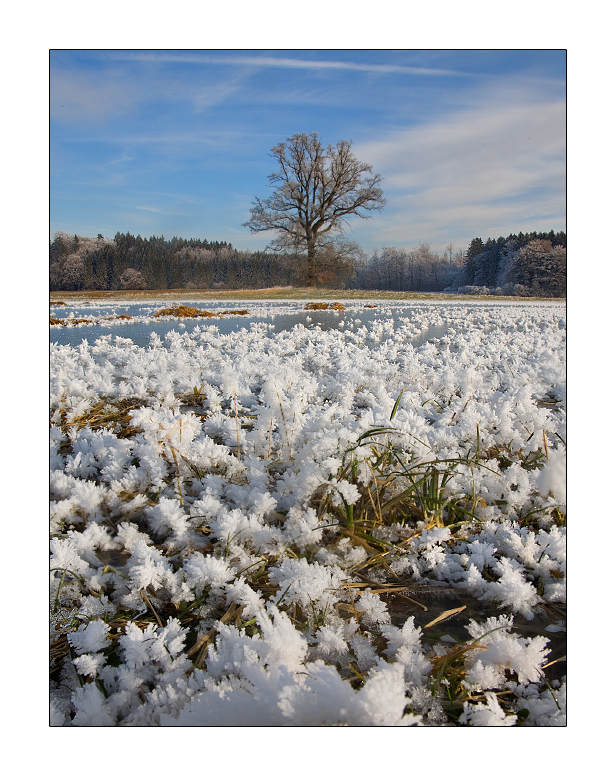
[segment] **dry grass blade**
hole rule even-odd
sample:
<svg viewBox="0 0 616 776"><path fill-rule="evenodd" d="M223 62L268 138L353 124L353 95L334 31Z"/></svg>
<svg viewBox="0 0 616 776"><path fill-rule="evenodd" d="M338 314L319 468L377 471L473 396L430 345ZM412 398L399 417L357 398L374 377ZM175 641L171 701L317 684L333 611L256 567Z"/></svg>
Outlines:
<svg viewBox="0 0 616 776"><path fill-rule="evenodd" d="M425 611L429 609L423 604L409 596L406 592L401 592L409 590L408 586L400 587L402 586L393 586L388 588L384 587L379 591L385 593L390 593L401 598L406 601L414 604ZM354 570L353 574L365 580L372 585L378 584L366 576Z"/></svg>
<svg viewBox="0 0 616 776"><path fill-rule="evenodd" d="M429 623L423 626L424 630L433 626L440 622L442 622L459 613L466 609L466 605L456 608L447 610L443 612Z"/></svg>
<svg viewBox="0 0 616 776"><path fill-rule="evenodd" d="M409 590L409 587L405 585L399 586L390 586L372 587L366 583L365 583L364 587L368 587L371 593L379 595L382 594L391 594L399 592L405 592ZM355 585L351 585L350 587L355 587Z"/></svg>
<svg viewBox="0 0 616 776"><path fill-rule="evenodd" d="M180 505L184 507L184 503L181 486L181 477L179 463L176 451L174 447L170 443L169 445L171 452L176 468L176 476L178 493Z"/></svg>
<svg viewBox="0 0 616 776"><path fill-rule="evenodd" d="M208 645L215 637L218 632L217 623L207 633L200 637L197 641L185 654L189 657L195 654L199 653L197 658L194 663L196 668L201 668L203 663ZM239 607L234 601L222 616L218 623L224 623L230 619L235 614Z"/></svg>
<svg viewBox="0 0 616 776"><path fill-rule="evenodd" d="M423 604L410 596L405 592L396 592L396 591L392 593L403 601L412 603L420 608L424 611L428 611L428 607Z"/></svg>
<svg viewBox="0 0 616 776"><path fill-rule="evenodd" d="M237 457L239 462L241 462L240 445L240 429L238 415L237 403L235 390L233 390L233 395L235 410L236 429L237 435Z"/></svg>
<svg viewBox="0 0 616 776"><path fill-rule="evenodd" d="M550 662L546 663L542 666L542 670L544 670L550 666L560 663L566 662L567 661L567 657L568 656L564 655Z"/></svg>
<svg viewBox="0 0 616 776"><path fill-rule="evenodd" d="M51 643L49 649L50 669L50 673L57 671L61 668L63 660L69 653L69 645L67 635L63 633Z"/></svg>
<svg viewBox="0 0 616 776"><path fill-rule="evenodd" d="M152 612L160 628L162 628L163 624L159 616L154 607L147 596L144 590L140 590L141 597L146 605Z"/></svg>

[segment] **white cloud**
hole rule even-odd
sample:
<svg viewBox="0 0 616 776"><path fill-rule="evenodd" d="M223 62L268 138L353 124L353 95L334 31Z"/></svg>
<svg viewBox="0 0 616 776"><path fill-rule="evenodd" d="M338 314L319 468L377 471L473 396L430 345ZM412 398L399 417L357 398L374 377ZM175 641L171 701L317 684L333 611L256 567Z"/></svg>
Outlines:
<svg viewBox="0 0 616 776"><path fill-rule="evenodd" d="M50 114L52 119L68 123L76 121L98 121L108 116L132 110L135 104L144 99L143 93L121 72L90 73L52 68L50 74Z"/></svg>
<svg viewBox="0 0 616 776"><path fill-rule="evenodd" d="M236 55L214 55L198 53L144 52L115 52L111 57L116 60L144 61L160 63L207 64L294 69L321 70L341 70L367 72L378 74L396 73L414 75L437 76L470 75L467 73L448 69L417 67L401 65L370 63L363 63L335 60L310 60L291 57Z"/></svg>
<svg viewBox="0 0 616 776"><path fill-rule="evenodd" d="M243 76L234 73L228 78L211 81L188 78L179 79L159 71L144 72L140 69L128 69L119 64L96 71L80 71L75 69L55 67L50 70L50 114L52 119L65 123L97 122L113 116L132 114L145 103L156 104L176 102L187 102L198 113L229 101L242 88Z"/></svg>
<svg viewBox="0 0 616 776"><path fill-rule="evenodd" d="M386 178L388 187L399 189L422 189L422 197L436 190L441 194L454 188L480 197L517 195L532 185L537 185L555 173L564 172L565 132L565 103L555 102L547 105L516 105L504 110L500 107L462 113L441 119L437 122L392 133L380 142L359 144L356 150L359 157L372 163Z"/></svg>
<svg viewBox="0 0 616 776"><path fill-rule="evenodd" d="M453 239L456 230L490 235L500 227L507 233L520 227L522 221L537 229L536 218L562 220L565 204L565 101L540 102L530 98L525 102L486 104L440 117L434 122L391 132L376 142L358 144L354 149L358 158L371 164L384 178L383 188L391 203L375 230L375 234L386 232L389 238L428 239L439 238L445 224Z"/></svg>

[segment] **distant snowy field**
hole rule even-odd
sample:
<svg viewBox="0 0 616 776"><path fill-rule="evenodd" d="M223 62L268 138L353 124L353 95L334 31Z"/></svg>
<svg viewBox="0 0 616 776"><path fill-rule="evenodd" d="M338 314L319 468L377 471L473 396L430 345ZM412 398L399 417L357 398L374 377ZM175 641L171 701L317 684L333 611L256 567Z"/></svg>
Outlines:
<svg viewBox="0 0 616 776"><path fill-rule="evenodd" d="M347 302L344 312L303 312L303 303L225 302L219 308L249 307L249 315L207 320L151 320L157 304L128 311L133 320L102 321L102 317L127 312L112 304L87 311L93 323L52 329L50 350L51 402L51 719L53 725L564 725L566 702L564 676L557 672L565 628L565 564L566 324L564 303L447 302L379 303ZM355 527L343 520L378 485L374 462L389 448L393 466L424 463L447 475L439 521L415 516ZM53 316L83 318L88 308L50 308ZM399 482L390 495L405 496ZM353 477L345 465L355 455Z"/></svg>

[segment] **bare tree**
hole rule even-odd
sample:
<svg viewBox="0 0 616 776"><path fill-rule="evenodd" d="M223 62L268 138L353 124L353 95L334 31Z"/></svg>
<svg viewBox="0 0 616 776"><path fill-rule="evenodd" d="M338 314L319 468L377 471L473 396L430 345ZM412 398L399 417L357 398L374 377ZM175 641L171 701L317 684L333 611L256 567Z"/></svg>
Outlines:
<svg viewBox="0 0 616 776"><path fill-rule="evenodd" d="M277 187L273 195L263 200L256 197L251 211L251 220L242 225L249 227L253 233L272 230L279 234L274 246L279 248L306 251L307 259L306 279L309 285L316 284L318 272L317 264L319 245L327 244L331 252L331 245L325 236L329 233L343 233L348 217L355 215L367 219L372 212L383 208L385 201L380 186L381 176L372 174L372 166L357 160L351 151L352 141L344 140L324 149L317 133L295 135L273 148L271 155L278 163L279 169L269 175L270 185Z"/></svg>

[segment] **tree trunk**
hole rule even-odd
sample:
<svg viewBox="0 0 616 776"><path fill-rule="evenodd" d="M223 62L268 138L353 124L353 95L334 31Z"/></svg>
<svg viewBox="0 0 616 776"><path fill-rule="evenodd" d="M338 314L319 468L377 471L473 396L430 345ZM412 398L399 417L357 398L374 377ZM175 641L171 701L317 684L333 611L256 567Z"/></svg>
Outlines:
<svg viewBox="0 0 616 776"><path fill-rule="evenodd" d="M317 285L317 269L316 244L315 246L316 240L307 242L307 260L305 278L306 276L306 285L310 287Z"/></svg>

